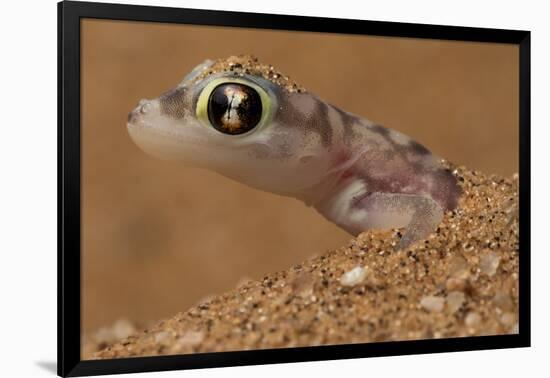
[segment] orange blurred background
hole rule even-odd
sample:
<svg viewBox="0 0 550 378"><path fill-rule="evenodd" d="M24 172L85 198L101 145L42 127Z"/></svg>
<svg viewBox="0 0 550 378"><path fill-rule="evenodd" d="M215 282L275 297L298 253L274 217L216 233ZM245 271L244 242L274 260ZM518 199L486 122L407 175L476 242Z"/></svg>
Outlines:
<svg viewBox="0 0 550 378"><path fill-rule="evenodd" d="M176 163L157 160L138 150L126 132L126 116L140 98L153 98L176 85L196 65L206 59L238 54L253 54L295 79L306 88L334 105L405 133L451 161L490 173L510 175L518 169L518 48L513 45L261 30L86 19L81 24L82 158L82 332L88 332L123 318L143 324L182 312L205 296L229 290L243 277L259 278L266 273L284 269L311 256L342 245L351 237L296 200L257 191L210 172L182 167Z"/></svg>

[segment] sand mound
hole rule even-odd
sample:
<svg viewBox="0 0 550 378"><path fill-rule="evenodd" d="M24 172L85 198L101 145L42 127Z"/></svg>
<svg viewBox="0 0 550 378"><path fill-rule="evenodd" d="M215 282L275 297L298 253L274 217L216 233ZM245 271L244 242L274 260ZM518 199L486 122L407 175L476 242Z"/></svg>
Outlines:
<svg viewBox="0 0 550 378"><path fill-rule="evenodd" d="M344 247L323 254L283 271L271 274L258 281L246 281L233 290L204 302L149 329L132 335L94 354L93 358L106 358L303 346L381 341L513 333L518 332L518 178L507 179L458 168L454 170L464 191L457 210L447 213L439 229L426 240L419 242L404 250L395 251L394 247L402 235L398 230L383 232L365 232Z"/></svg>

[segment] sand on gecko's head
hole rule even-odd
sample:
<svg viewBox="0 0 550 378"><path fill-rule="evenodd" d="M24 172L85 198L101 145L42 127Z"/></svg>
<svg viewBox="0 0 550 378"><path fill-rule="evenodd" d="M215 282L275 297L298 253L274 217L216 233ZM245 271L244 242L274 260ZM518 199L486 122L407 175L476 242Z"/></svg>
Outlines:
<svg viewBox="0 0 550 378"><path fill-rule="evenodd" d="M297 83L288 76L278 71L271 65L262 63L253 55L235 55L225 58L221 58L216 61L199 75L196 77L195 81L199 81L210 75L223 72L234 72L239 75L247 74L260 76L272 82L277 85L282 89L288 92L306 92L305 88Z"/></svg>

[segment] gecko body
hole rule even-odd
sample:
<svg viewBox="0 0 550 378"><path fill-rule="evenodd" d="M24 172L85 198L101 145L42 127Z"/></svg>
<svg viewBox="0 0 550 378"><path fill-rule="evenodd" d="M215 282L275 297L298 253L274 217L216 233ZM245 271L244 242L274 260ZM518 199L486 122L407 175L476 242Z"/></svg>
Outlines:
<svg viewBox="0 0 550 378"><path fill-rule="evenodd" d="M208 60L198 66L173 89L152 100L141 100L128 117L128 130L135 143L145 151L160 158L180 160L190 165L211 170L255 188L299 199L318 210L322 215L354 235L368 229L406 228L398 247L403 248L433 232L442 219L444 212L455 208L461 191L452 173L442 165L441 160L420 144L400 132L383 127L366 119L344 111L325 102L271 67L250 56L234 56L215 61Z"/></svg>

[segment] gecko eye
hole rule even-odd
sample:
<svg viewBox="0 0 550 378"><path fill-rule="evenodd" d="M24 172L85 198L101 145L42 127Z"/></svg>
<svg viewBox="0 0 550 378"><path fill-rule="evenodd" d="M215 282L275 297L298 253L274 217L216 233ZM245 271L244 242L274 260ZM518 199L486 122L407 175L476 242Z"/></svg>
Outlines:
<svg viewBox="0 0 550 378"><path fill-rule="evenodd" d="M203 125L214 129L223 134L236 136L240 135L245 136L250 132L259 130L269 125L273 114L273 109L276 109L276 101L268 91L253 81L242 78L235 78L218 78L207 84L198 95L196 107L196 115Z"/></svg>
<svg viewBox="0 0 550 378"><path fill-rule="evenodd" d="M255 89L247 85L239 83L226 83L216 86L212 91L208 100L207 110L208 118L212 126L217 130L226 134L243 134L255 128L260 122L262 115L262 99Z"/></svg>

